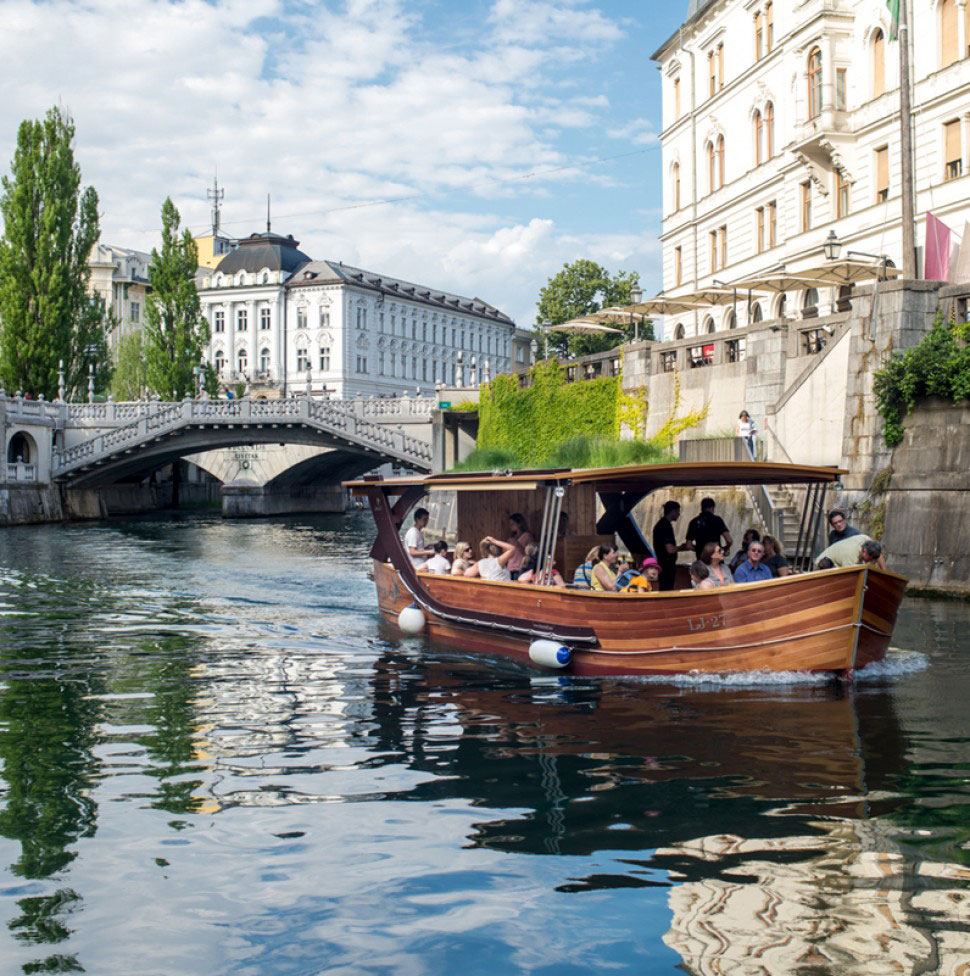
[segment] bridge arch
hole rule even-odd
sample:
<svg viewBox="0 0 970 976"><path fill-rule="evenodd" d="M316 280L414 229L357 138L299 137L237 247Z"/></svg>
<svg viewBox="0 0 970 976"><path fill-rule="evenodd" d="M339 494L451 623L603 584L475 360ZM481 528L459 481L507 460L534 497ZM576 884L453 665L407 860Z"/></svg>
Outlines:
<svg viewBox="0 0 970 976"><path fill-rule="evenodd" d="M6 454L8 463L36 463L38 459L38 446L33 436L28 432L21 430L15 430L8 440Z"/></svg>

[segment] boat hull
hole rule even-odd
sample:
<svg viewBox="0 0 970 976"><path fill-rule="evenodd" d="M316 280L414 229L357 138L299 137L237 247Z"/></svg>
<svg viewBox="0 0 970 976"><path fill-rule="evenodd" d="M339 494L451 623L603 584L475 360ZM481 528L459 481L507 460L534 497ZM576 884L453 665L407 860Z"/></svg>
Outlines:
<svg viewBox="0 0 970 976"><path fill-rule="evenodd" d="M533 639L552 638L567 644L573 652L571 672L590 675L622 675L749 671L850 671L885 656L905 581L891 574L877 573L862 566L793 576L761 583L712 590L643 594L611 594L414 573L413 592L391 564L374 559L374 575L381 613L394 624L401 610L416 601L425 608L428 635L464 651L509 655L528 661L528 647ZM485 613L492 619L487 625L466 616ZM875 586L866 587L869 576L878 577Z"/></svg>

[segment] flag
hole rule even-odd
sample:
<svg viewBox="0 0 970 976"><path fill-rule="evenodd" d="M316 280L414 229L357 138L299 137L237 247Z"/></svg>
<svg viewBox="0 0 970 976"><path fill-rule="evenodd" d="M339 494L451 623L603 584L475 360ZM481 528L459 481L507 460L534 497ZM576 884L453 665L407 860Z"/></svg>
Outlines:
<svg viewBox="0 0 970 976"><path fill-rule="evenodd" d="M887 6L889 10L891 18L890 39L892 41L897 40L898 36L900 0L887 0Z"/></svg>
<svg viewBox="0 0 970 976"><path fill-rule="evenodd" d="M937 218L931 213L927 211L925 228L924 271L924 279L931 280L948 281L950 250L950 230L948 226Z"/></svg>

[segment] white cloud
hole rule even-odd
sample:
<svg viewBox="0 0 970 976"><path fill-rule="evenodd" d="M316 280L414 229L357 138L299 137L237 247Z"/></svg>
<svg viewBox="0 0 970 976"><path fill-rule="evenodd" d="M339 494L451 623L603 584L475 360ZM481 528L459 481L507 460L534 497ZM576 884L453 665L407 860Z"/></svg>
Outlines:
<svg viewBox="0 0 970 976"><path fill-rule="evenodd" d="M558 143L565 130L590 131L590 146L597 144L610 106L603 93L561 85L562 60L605 50L621 36L621 27L585 0L497 0L474 43L441 48L406 0L351 0L302 6L295 13L279 0L45 0L6 0L0 34L0 62L4 63L5 97L0 105L0 161L12 157L17 124L59 102L71 111L77 124L77 152L86 182L95 185L101 196L103 239L148 250L155 242L161 201L170 194L195 231L209 224L204 191L216 170L227 191L223 221L232 234L259 229L267 191L273 194L274 228L295 234L313 256L338 258L447 289L477 294L528 324L538 287L570 256L649 261L650 248L636 236L567 235L552 220L512 216L496 208L496 201L539 199L555 185L592 178L566 158ZM638 119L615 137L641 142L649 127ZM373 207L360 204L403 198L405 202Z"/></svg>

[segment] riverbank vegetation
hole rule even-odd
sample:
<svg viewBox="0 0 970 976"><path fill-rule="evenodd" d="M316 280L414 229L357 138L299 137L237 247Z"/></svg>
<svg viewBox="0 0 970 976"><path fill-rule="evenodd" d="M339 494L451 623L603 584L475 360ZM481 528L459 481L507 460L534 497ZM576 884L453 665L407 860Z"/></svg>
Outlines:
<svg viewBox="0 0 970 976"><path fill-rule="evenodd" d="M875 373L874 386L878 410L884 422L883 436L887 446L894 447L902 441L904 417L923 399L934 396L953 401L970 398L970 323L945 322L942 311L938 311L933 327L920 344L902 353L893 355L883 368Z"/></svg>

